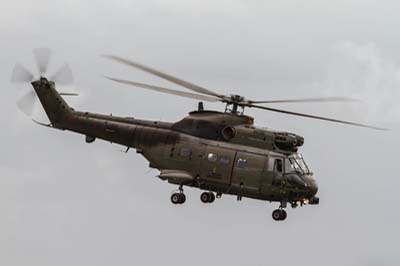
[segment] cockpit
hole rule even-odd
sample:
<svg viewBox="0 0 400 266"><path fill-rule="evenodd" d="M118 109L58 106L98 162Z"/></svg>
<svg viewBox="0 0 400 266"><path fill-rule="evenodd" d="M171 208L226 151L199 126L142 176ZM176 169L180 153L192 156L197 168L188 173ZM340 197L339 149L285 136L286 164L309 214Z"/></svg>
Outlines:
<svg viewBox="0 0 400 266"><path fill-rule="evenodd" d="M313 202L317 202L317 198L314 197L318 190L317 184L313 174L305 162L303 156L298 153L294 153L285 157L281 156L270 155L269 160L269 170L277 173L273 182L273 185L281 186L283 184L287 184L298 189L296 193L299 191L303 191L304 195L308 198L313 199L312 203Z"/></svg>
<svg viewBox="0 0 400 266"><path fill-rule="evenodd" d="M289 173L294 172L303 175L307 175L311 174L311 172L304 160L303 156L302 155L298 153L294 153L285 158L285 173Z"/></svg>
<svg viewBox="0 0 400 266"><path fill-rule="evenodd" d="M294 153L286 157L276 156L273 155L269 157L269 170L272 171L279 173L286 174L294 173L300 175L312 175L312 173L309 168L305 162L303 156L298 153Z"/></svg>

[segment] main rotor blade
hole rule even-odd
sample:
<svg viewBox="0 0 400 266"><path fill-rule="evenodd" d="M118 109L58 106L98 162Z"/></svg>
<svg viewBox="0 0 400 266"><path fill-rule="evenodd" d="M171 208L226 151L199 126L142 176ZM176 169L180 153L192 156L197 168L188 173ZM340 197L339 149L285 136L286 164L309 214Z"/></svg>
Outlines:
<svg viewBox="0 0 400 266"><path fill-rule="evenodd" d="M40 75L46 73L50 58L51 54L51 50L48 48L37 48L33 51L35 59L35 60L39 70Z"/></svg>
<svg viewBox="0 0 400 266"><path fill-rule="evenodd" d="M36 100L36 95L34 91L32 90L29 92L20 98L21 99L17 101L17 105L20 110L28 116L31 116L33 112L33 110Z"/></svg>
<svg viewBox="0 0 400 266"><path fill-rule="evenodd" d="M119 79L105 76L107 79L120 83L134 86L159 92L175 95L194 99L203 101L214 102L219 101L219 98L217 97L203 95L185 92L179 91L157 86L140 83L132 81Z"/></svg>
<svg viewBox="0 0 400 266"><path fill-rule="evenodd" d="M247 107L256 108L262 109L275 112L281 113L298 116L304 117L321 120L327 121L344 124L373 129L380 130L389 130L387 129L373 126L369 125L362 124L346 121L335 119L318 116L300 113L289 111L278 109L263 106L248 104L250 105L246 105Z"/></svg>
<svg viewBox="0 0 400 266"><path fill-rule="evenodd" d="M223 96L219 94L202 87L189 82L170 75L164 73L146 66L137 63L117 56L109 55L105 55L105 57L110 59L127 65L141 70L145 72L149 73L176 84L184 87L195 92L208 95L219 97Z"/></svg>
<svg viewBox="0 0 400 266"><path fill-rule="evenodd" d="M57 84L65 85L69 85L73 84L73 76L72 71L68 64L66 64L58 70L58 71L49 79L55 82Z"/></svg>
<svg viewBox="0 0 400 266"><path fill-rule="evenodd" d="M351 98L345 97L322 97L318 98L313 98L293 99L278 100L262 101L250 101L248 102L252 104L254 103L258 104L263 103L295 103L314 102L352 102L359 101L359 100Z"/></svg>
<svg viewBox="0 0 400 266"><path fill-rule="evenodd" d="M34 75L22 65L17 63L14 68L12 74L11 82L16 83L29 83L34 79Z"/></svg>

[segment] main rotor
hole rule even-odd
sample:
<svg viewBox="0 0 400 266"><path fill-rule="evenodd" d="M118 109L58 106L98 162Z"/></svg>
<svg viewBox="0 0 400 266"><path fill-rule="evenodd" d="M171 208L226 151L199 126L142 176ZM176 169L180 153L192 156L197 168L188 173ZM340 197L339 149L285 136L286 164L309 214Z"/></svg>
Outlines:
<svg viewBox="0 0 400 266"><path fill-rule="evenodd" d="M292 103L311 102L352 102L358 100L346 97L332 97L312 98L294 99L272 100L248 100L243 96L234 94L228 95L223 95L203 87L154 69L149 67L121 57L110 55L105 55L106 58L143 71L183 87L193 92L188 92L171 89L159 86L151 85L128 80L105 76L106 78L116 82L142 88L155 91L194 99L202 101L213 102L221 102L226 104L225 108L225 112L237 115L243 114L246 107L250 108L254 108L291 115L304 117L338 123L380 130L386 130L383 128L352 122L319 116L295 112L268 107L260 104Z"/></svg>

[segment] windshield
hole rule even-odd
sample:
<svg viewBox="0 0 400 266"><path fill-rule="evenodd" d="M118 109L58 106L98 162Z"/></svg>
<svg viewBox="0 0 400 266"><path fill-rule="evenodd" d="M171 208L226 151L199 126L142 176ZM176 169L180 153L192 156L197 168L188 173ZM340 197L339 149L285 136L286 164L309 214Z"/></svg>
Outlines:
<svg viewBox="0 0 400 266"><path fill-rule="evenodd" d="M288 157L285 161L285 168L286 172L299 172L303 174L308 174L311 172L310 171L303 158L301 154L295 154L288 156Z"/></svg>

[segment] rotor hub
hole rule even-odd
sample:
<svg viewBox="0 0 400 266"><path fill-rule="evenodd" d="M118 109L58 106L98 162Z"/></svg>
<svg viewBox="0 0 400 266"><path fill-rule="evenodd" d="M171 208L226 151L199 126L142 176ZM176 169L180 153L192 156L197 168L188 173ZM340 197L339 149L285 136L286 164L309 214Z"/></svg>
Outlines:
<svg viewBox="0 0 400 266"><path fill-rule="evenodd" d="M232 104L233 103L241 104L239 103L244 102L245 98L243 96L239 95L231 95Z"/></svg>

